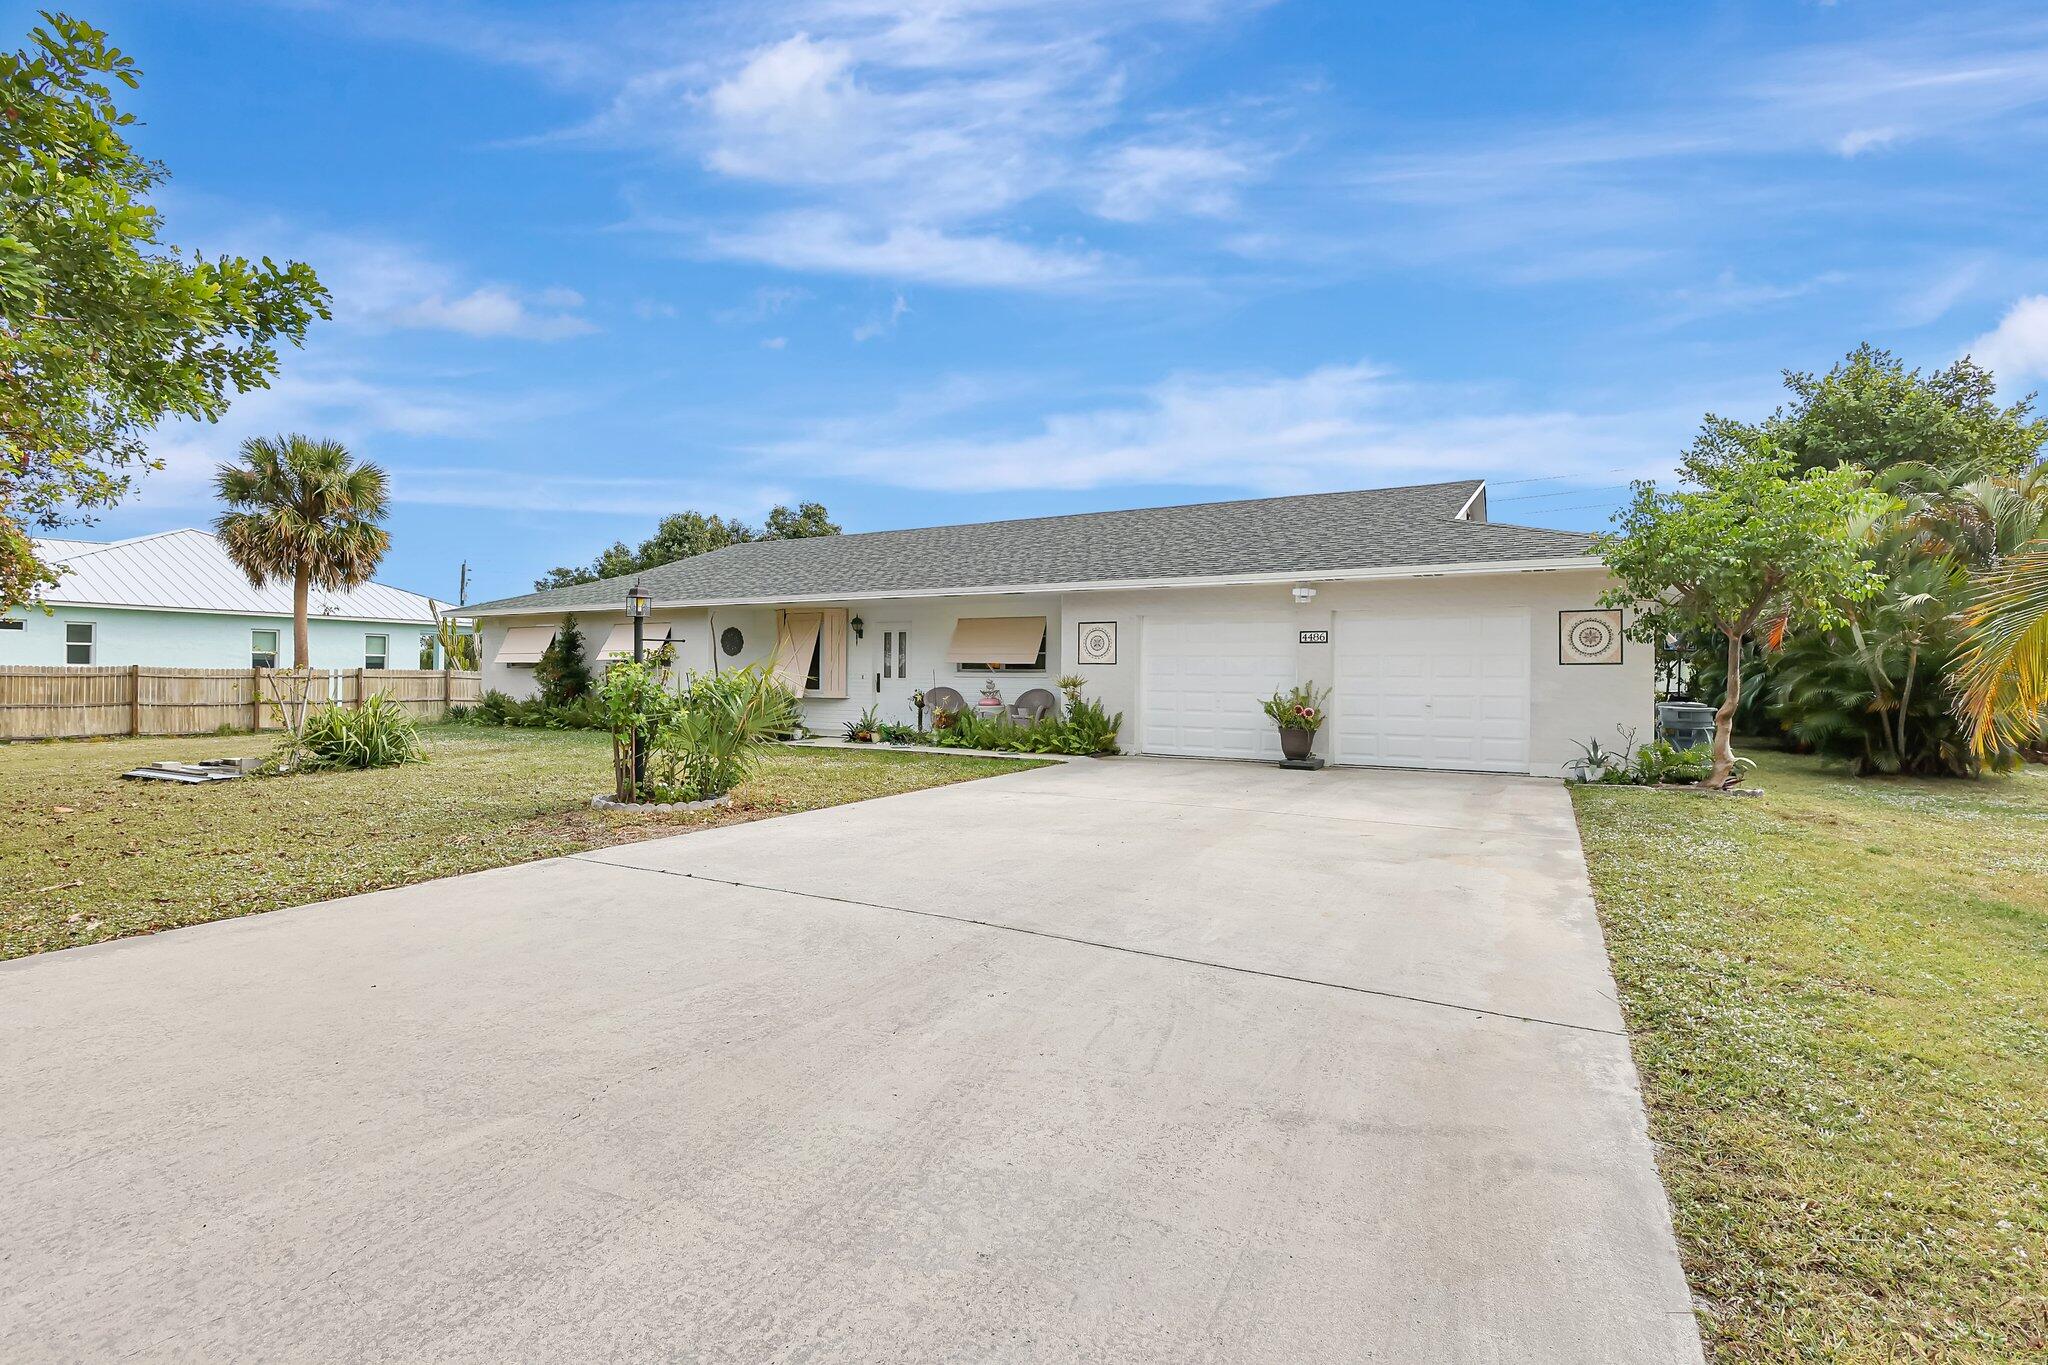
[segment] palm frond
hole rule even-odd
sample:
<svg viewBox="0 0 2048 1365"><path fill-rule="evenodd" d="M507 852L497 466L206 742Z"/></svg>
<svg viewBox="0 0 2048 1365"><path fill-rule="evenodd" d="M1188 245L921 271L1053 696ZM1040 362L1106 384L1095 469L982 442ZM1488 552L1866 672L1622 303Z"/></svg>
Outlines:
<svg viewBox="0 0 2048 1365"><path fill-rule="evenodd" d="M1996 745L2019 745L2039 735L2048 703L2048 540L2039 540L1979 576L1977 595L1962 617L1967 640L1954 674L1957 713L1967 727L1972 746L1980 753Z"/></svg>

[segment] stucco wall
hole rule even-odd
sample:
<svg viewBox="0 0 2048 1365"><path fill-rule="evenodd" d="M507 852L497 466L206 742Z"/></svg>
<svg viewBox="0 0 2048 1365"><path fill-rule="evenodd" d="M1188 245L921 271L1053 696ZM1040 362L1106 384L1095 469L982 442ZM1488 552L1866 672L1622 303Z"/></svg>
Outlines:
<svg viewBox="0 0 2048 1365"><path fill-rule="evenodd" d="M988 674L964 673L944 660L954 623L961 616L1045 615L1049 621L1045 670L1012 669L993 675L1007 700L1036 685L1051 689L1062 672L1086 677L1088 694L1125 715L1124 748L1141 753L1146 745L1138 694L1146 616L1290 615L1301 629L1331 631L1331 644L1296 646L1297 680L1328 686L1343 612L1367 612L1451 616L1519 608L1529 616L1531 771L1557 777L1585 738L1614 741L1616 725L1634 726L1647 739L1653 714L1653 661L1650 646L1628 641L1620 666L1563 666L1558 661L1557 612L1594 607L1608 580L1603 570L1585 570L1316 584L1317 596L1306 606L1294 603L1288 583L1266 586L803 604L844 607L864 622L863 639L849 639L848 694L844 699L806 698L803 710L809 725L828 734L872 704L885 720L912 722L911 690L950 685L972 702ZM772 606L654 613L675 623L683 669L710 668L717 635L730 625L742 629L747 644L737 659L718 653L716 667L766 662L774 647ZM482 621L484 684L524 698L534 694L530 667L505 667L491 662L511 620ZM1113 621L1120 627L1115 665L1078 664L1077 633L1082 622ZM884 631L899 625L910 628L910 676L877 686ZM594 655L621 613L577 615L589 651Z"/></svg>
<svg viewBox="0 0 2048 1365"><path fill-rule="evenodd" d="M979 693L986 674L961 672L945 660L955 621L962 616L1048 616L1048 654L1046 670L1008 669L994 675L1007 700L1034 686L1048 688L1062 670L1060 601L1050 594L978 598L913 599L803 604L803 609L840 608L863 620L862 637L848 637L847 695L843 698L805 697L802 707L807 724L829 734L873 704L887 721L914 722L910 692L943 684L954 688L971 702ZM681 641L676 652L680 672L768 663L775 645L774 607L721 607L708 611L654 611L652 619L673 621ZM484 685L523 699L537 694L530 666L506 666L492 662L509 626L520 624L559 625L561 618L520 617L482 620ZM883 630L892 627L910 629L908 678L879 682ZM576 614L588 654L594 659L612 625L627 618L622 612L606 615ZM739 656L726 656L717 642L728 628L740 629L744 643Z"/></svg>
<svg viewBox="0 0 2048 1365"><path fill-rule="evenodd" d="M279 665L292 664L293 624L290 617L277 618L210 613L186 613L69 605L54 607L48 615L35 606L8 612L23 628L0 630L0 663L48 666L66 664L65 625L76 620L96 625L95 665L112 666L137 664L163 667L250 668L252 630L273 628L279 632ZM417 668L421 635L434 633L426 623L341 621L314 617L308 623L313 666L324 668L364 667L365 635L376 633L389 636L389 668Z"/></svg>
<svg viewBox="0 0 2048 1365"><path fill-rule="evenodd" d="M1146 615L1226 614L1292 616L1300 629L1331 631L1331 645L1297 645L1297 680L1328 686L1334 675L1333 655L1343 612L1377 612L1450 616L1520 607L1528 612L1530 648L1530 759L1532 773L1561 777L1566 762L1579 754L1575 742L1595 737L1611 744L1617 725L1636 727L1642 740L1651 734L1654 682L1652 647L1627 641L1622 665L1566 666L1558 662L1557 612L1594 607L1610 580L1602 569L1546 572L1314 584L1318 594L1307 606L1294 603L1288 584L1254 587L1073 594L1064 599L1066 630L1060 646L1072 658L1080 623L1105 620L1119 623L1118 662L1113 666L1077 665L1071 670L1089 679L1089 691L1111 710L1125 712L1124 746L1138 752L1145 746L1138 695Z"/></svg>

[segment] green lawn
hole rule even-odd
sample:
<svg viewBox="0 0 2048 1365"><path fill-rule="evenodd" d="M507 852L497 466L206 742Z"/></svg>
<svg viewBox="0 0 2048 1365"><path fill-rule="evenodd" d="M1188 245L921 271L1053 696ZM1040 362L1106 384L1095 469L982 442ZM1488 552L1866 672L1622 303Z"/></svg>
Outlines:
<svg viewBox="0 0 2048 1365"><path fill-rule="evenodd" d="M1979 782L1847 778L1803 758L1761 754L1761 800L1611 788L1574 788L1578 817L1705 1338L1720 1362L2006 1362L2048 1358L2048 770Z"/></svg>
<svg viewBox="0 0 2048 1365"><path fill-rule="evenodd" d="M425 729L430 761L380 771L306 774L195 786L122 780L118 773L154 759L195 759L266 752L275 739L244 736L0 745L0 959L36 953L709 826L727 824L1040 766L1036 762L869 750L777 749L727 808L689 814L637 816L591 810L589 797L611 786L609 739L605 734L442 726Z"/></svg>

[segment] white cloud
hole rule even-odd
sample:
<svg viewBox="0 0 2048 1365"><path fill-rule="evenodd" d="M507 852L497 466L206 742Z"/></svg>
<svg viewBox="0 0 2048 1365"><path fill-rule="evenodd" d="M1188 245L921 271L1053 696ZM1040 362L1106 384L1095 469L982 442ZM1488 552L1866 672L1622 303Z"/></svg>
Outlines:
<svg viewBox="0 0 2048 1365"><path fill-rule="evenodd" d="M934 228L909 224L871 225L846 215L826 212L798 212L767 218L747 227L712 232L703 243L712 254L754 261L784 269L872 276L945 285L1038 288L1066 287L1103 273L1105 261L1100 253L1079 249L1044 249L996 235L951 234Z"/></svg>
<svg viewBox="0 0 2048 1365"><path fill-rule="evenodd" d="M1514 408L1485 393L1412 383L1368 361L1279 376L1175 374L1122 403L1047 414L1020 430L991 419L975 434L958 437L933 428L958 423L961 389L952 389L931 415L907 401L878 416L822 422L792 438L760 445L759 455L811 471L944 491L1079 489L1124 485L1210 485L1277 493L1543 470L1558 474L1666 473L1702 411L1693 401L1667 408L1598 412ZM966 387L970 400L1001 391L1002 386Z"/></svg>
<svg viewBox="0 0 2048 1365"><path fill-rule="evenodd" d="M726 324L759 323L793 310L814 297L810 290L797 286L762 286L753 291L747 304L713 313L714 320Z"/></svg>
<svg viewBox="0 0 2048 1365"><path fill-rule="evenodd" d="M902 294L897 293L886 313L875 315L854 329L851 337L857 344L893 333L902 318L910 311L906 300Z"/></svg>
<svg viewBox="0 0 2048 1365"><path fill-rule="evenodd" d="M436 292L389 310L380 318L390 326L452 331L474 337L507 337L536 340L550 340L591 333L596 328L586 319L559 305L543 312L502 286L485 286L454 298Z"/></svg>
<svg viewBox="0 0 2048 1365"><path fill-rule="evenodd" d="M778 503L793 503L797 498L784 486L762 483L746 484L632 477L610 478L582 477L490 467L414 467L393 471L392 490L395 501L412 504L551 513L589 513L645 518L651 508L689 507L753 520Z"/></svg>
<svg viewBox="0 0 2048 1365"><path fill-rule="evenodd" d="M2048 378L2048 295L2033 295L2018 299L1995 329L1978 338L1968 349L1968 354L1995 375L2003 392L2011 395L2021 386L2035 379Z"/></svg>
<svg viewBox="0 0 2048 1365"><path fill-rule="evenodd" d="M447 331L473 337L555 340L594 332L597 328L580 313L584 300L576 291L558 286L527 292L502 283L471 284L457 271L405 245L374 237L331 233L311 237L303 251L335 296L337 320L353 326Z"/></svg>
<svg viewBox="0 0 2048 1365"><path fill-rule="evenodd" d="M1245 156L1214 146L1191 143L1134 143L1113 149L1101 160L1101 187L1092 208L1099 216L1116 221L1136 223L1171 214L1225 216L1238 207L1237 189L1254 176Z"/></svg>
<svg viewBox="0 0 2048 1365"><path fill-rule="evenodd" d="M778 335L763 339L760 344L763 349L778 350L786 349L787 344L787 337Z"/></svg>
<svg viewBox="0 0 2048 1365"><path fill-rule="evenodd" d="M485 392L467 384L458 389L426 379L390 380L377 376L364 361L328 351L323 353L289 352L271 386L241 394L218 423L179 421L164 426L149 439L150 452L165 467L138 480L135 504L145 507L212 507L214 470L234 457L241 442L251 436L300 431L341 440L358 457L391 467L381 448L386 437L456 440L486 439L502 430L549 415L568 406L559 396L529 391L515 394Z"/></svg>
<svg viewBox="0 0 2048 1365"><path fill-rule="evenodd" d="M647 54L601 91L602 109L562 139L649 147L693 162L714 176L772 191L762 208L710 221L701 212L639 215L632 226L680 237L690 250L802 270L971 287L1044 290L1102 278L1111 262L1093 251L1032 241L1015 224L1027 204L1051 200L1107 221L1134 223L1168 215L1215 216L1234 208L1237 190L1257 174L1252 140L1204 131L1205 111L1179 111L1169 135L1131 109L1132 70L1169 61L1173 38L1261 7L1267 0L1125 0L1115 6L1018 0L800 0L787 4L737 6L718 23L689 27L689 43L640 35L633 50Z"/></svg>
<svg viewBox="0 0 2048 1365"><path fill-rule="evenodd" d="M1844 157L1854 157L1868 150L1883 148L1899 140L1902 135L1899 129L1887 126L1853 129L1836 141L1836 148Z"/></svg>

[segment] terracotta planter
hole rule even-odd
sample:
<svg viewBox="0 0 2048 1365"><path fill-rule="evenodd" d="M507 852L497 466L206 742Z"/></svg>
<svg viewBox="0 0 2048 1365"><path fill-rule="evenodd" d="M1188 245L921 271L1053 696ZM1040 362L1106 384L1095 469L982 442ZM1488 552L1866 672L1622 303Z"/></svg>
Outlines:
<svg viewBox="0 0 2048 1365"><path fill-rule="evenodd" d="M1310 756L1314 741L1315 731L1296 727L1282 727L1279 732L1284 757L1290 761L1302 761Z"/></svg>

